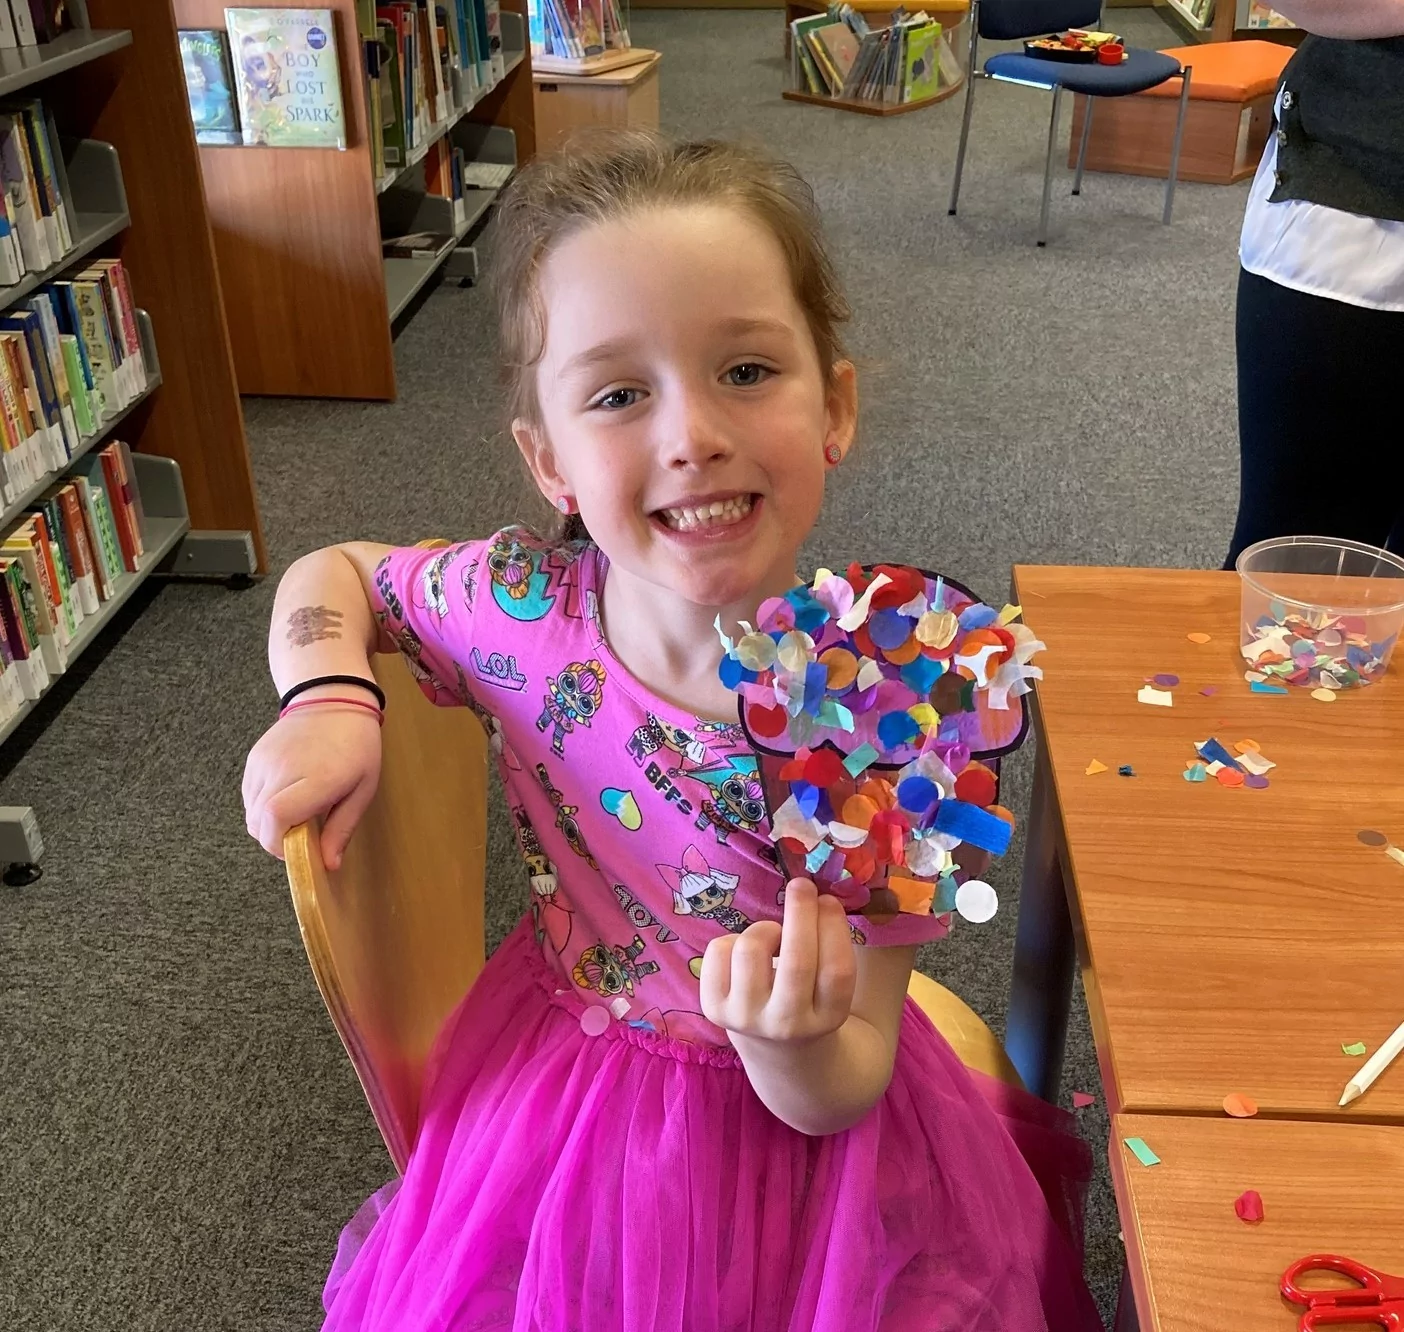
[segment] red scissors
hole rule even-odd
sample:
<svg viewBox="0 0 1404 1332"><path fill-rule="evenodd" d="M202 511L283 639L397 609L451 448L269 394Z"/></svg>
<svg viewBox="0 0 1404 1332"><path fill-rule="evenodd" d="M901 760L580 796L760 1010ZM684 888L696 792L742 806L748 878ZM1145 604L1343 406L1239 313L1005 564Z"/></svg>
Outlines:
<svg viewBox="0 0 1404 1332"><path fill-rule="evenodd" d="M1381 1272L1350 1258L1327 1254L1308 1256L1293 1263L1282 1275L1281 1294L1292 1304L1305 1306L1307 1311L1300 1317L1299 1332L1311 1332L1321 1327L1350 1325L1388 1329L1392 1332L1404 1332L1404 1279ZM1358 1283L1356 1287L1327 1289L1303 1289L1297 1282L1306 1272L1331 1271Z"/></svg>

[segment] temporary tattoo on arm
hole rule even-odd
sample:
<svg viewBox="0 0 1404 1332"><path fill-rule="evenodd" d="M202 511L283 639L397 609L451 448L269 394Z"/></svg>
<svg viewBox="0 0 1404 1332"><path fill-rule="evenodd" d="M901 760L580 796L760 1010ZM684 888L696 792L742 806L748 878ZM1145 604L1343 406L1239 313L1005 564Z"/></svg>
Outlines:
<svg viewBox="0 0 1404 1332"><path fill-rule="evenodd" d="M296 609L289 614L287 637L291 644L298 647L307 646L317 641L340 638L343 612L323 606L309 606Z"/></svg>

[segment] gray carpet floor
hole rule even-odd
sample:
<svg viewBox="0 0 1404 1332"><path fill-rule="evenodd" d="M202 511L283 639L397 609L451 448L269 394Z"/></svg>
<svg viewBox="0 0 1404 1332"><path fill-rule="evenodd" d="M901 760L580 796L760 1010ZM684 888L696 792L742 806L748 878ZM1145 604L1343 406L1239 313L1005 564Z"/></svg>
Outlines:
<svg viewBox="0 0 1404 1332"><path fill-rule="evenodd" d="M262 659L273 579L242 593L206 583L155 587L63 684L55 704L4 749L0 802L34 805L49 844L42 881L0 895L0 1327L32 1329L307 1329L317 1326L320 1286L341 1225L389 1172L388 1161L308 972L280 868L245 837L238 798L243 759L276 704ZM635 12L635 41L662 49L664 127L689 133L749 136L792 158L814 184L856 312L851 341L863 367L861 445L836 478L807 555L827 562L887 558L946 569L992 598L1005 594L1012 562L1217 565L1227 544L1237 489L1231 316L1244 188L1182 186L1173 228L1162 228L1155 181L1095 175L1078 201L1061 172L1050 248L1033 248L1048 101L1032 89L981 87L960 218L945 215L961 103L884 121L783 102L778 12ZM480 290L436 290L397 342L401 397L394 405L248 401L248 429L275 574L311 547L353 537L392 541L480 533L536 510L515 454L499 433L486 303ZM1016 907L1018 844L995 878L1005 905L992 925L963 928L921 962L1002 1030ZM1104 1164L1107 1120L1094 1108L1080 1122L1100 1161L1088 1215L1088 1276L1109 1312L1122 1257ZM498 940L525 905L518 860L498 827L489 886L490 934ZM1079 995L1063 1096L1098 1083ZM1179 40L1149 10L1115 11L1116 27L1142 46ZM1027 808L1028 754L1009 766L1012 805Z"/></svg>

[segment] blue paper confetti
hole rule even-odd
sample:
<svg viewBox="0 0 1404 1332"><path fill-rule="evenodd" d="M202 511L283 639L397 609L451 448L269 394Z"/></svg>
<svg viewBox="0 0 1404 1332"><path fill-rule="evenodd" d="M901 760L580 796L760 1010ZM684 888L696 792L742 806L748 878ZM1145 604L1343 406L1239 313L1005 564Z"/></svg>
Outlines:
<svg viewBox="0 0 1404 1332"><path fill-rule="evenodd" d="M946 799L938 805L933 825L935 830L958 838L962 841L997 855L1002 855L1007 849L1012 836L1012 828L1005 820L975 805L955 799Z"/></svg>
<svg viewBox="0 0 1404 1332"><path fill-rule="evenodd" d="M857 748L843 760L843 766L852 778L856 778L880 757L880 753L874 746L865 742Z"/></svg>
<svg viewBox="0 0 1404 1332"><path fill-rule="evenodd" d="M718 670L719 677L723 685L727 688L733 690L743 681L748 673L734 657L728 654L722 657Z"/></svg>
<svg viewBox="0 0 1404 1332"><path fill-rule="evenodd" d="M816 661L807 663L804 680L803 710L812 714L817 714L827 689L827 668L822 664Z"/></svg>
<svg viewBox="0 0 1404 1332"><path fill-rule="evenodd" d="M1207 777L1207 771L1205 765L1201 763L1194 763L1182 773L1185 781L1195 783L1203 783Z"/></svg>
<svg viewBox="0 0 1404 1332"><path fill-rule="evenodd" d="M889 750L894 750L920 734L920 728L914 719L905 711L892 711L883 715L878 721L878 736L884 747Z"/></svg>
<svg viewBox="0 0 1404 1332"><path fill-rule="evenodd" d="M935 912L947 912L955 910L955 904L958 887L953 877L948 874L939 880L939 891L934 908Z"/></svg>
<svg viewBox="0 0 1404 1332"><path fill-rule="evenodd" d="M1136 775L1132 766L1133 765L1125 764L1118 767L1118 774L1124 777L1133 777Z"/></svg>
<svg viewBox="0 0 1404 1332"><path fill-rule="evenodd" d="M1251 681L1250 686L1251 691L1258 694L1281 695L1286 696L1289 690L1284 686L1264 681Z"/></svg>
<svg viewBox="0 0 1404 1332"><path fill-rule="evenodd" d="M820 841L807 855L805 862L807 871L812 874L817 872L827 860L832 853L833 849L829 843Z"/></svg>
<svg viewBox="0 0 1404 1332"><path fill-rule="evenodd" d="M800 810L806 818L812 818L818 807L820 796L820 792L818 788L804 781L796 781L791 784L790 790Z"/></svg>
<svg viewBox="0 0 1404 1332"><path fill-rule="evenodd" d="M936 784L924 776L917 775L906 778L898 784L896 794L899 805L910 812L919 814L925 811L940 795L940 791Z"/></svg>
<svg viewBox="0 0 1404 1332"><path fill-rule="evenodd" d="M960 627L967 630L986 627L993 624L997 621L999 612L992 607L978 602L969 606L959 615L958 620Z"/></svg>
<svg viewBox="0 0 1404 1332"><path fill-rule="evenodd" d="M1233 755L1215 738L1211 738L1196 747L1200 756L1208 762L1218 762L1239 771L1246 771Z"/></svg>
<svg viewBox="0 0 1404 1332"><path fill-rule="evenodd" d="M881 609L872 614L867 623L869 635L876 646L885 650L898 648L907 641L912 631L912 621L894 609Z"/></svg>
<svg viewBox="0 0 1404 1332"><path fill-rule="evenodd" d="M630 1020L627 1025L632 1028L639 1030L646 1030L654 1033L657 1029L653 1023L647 1020L638 1019L636 1020Z"/></svg>
<svg viewBox="0 0 1404 1332"><path fill-rule="evenodd" d="M928 694L931 688L946 670L945 663L922 655L917 657L901 669L899 678L919 696Z"/></svg>

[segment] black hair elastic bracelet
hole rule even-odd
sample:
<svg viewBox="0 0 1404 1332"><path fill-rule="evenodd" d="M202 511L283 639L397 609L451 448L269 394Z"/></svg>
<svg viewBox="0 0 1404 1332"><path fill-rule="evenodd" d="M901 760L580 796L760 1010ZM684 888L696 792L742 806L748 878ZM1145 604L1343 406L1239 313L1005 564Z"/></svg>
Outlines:
<svg viewBox="0 0 1404 1332"><path fill-rule="evenodd" d="M382 689L371 679L350 675L328 675L303 681L290 688L281 698L279 708L281 713L297 696L313 688L325 685L354 685L368 690L375 698L382 712L386 709L386 697Z"/></svg>

